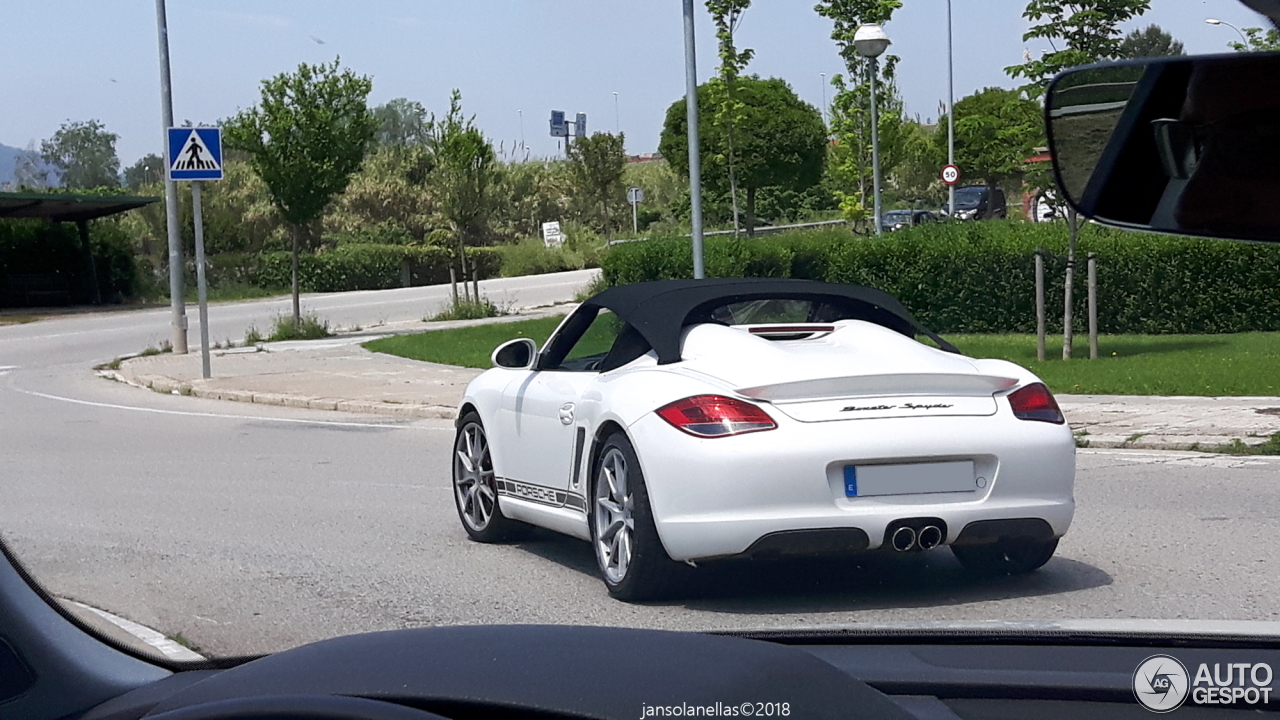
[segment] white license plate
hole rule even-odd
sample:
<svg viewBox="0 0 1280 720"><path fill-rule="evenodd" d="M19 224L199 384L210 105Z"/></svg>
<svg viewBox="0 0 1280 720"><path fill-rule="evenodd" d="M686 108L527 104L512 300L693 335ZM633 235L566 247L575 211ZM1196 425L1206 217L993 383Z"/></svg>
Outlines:
<svg viewBox="0 0 1280 720"><path fill-rule="evenodd" d="M972 461L955 461L951 462L889 465L844 466L846 497L856 497L941 493L974 491L976 487Z"/></svg>

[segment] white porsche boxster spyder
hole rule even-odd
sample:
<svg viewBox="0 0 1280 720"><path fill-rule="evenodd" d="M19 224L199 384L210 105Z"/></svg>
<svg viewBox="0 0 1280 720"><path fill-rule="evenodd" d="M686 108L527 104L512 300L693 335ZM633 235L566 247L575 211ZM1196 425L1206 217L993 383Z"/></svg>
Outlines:
<svg viewBox="0 0 1280 720"><path fill-rule="evenodd" d="M853 553L880 548L906 553L947 545L964 566L982 572L1028 573L1047 563L1072 521L1075 440L1048 388L1028 370L1007 361L968 358L916 320L894 297L873 288L799 280L706 279L651 282L615 287L592 297L567 316L540 350L527 338L512 340L493 352L494 366L470 383L459 411L452 469L458 516L470 537L481 542L513 541L534 525L590 541L609 593L622 600L668 596L699 561L737 556L756 558Z"/></svg>

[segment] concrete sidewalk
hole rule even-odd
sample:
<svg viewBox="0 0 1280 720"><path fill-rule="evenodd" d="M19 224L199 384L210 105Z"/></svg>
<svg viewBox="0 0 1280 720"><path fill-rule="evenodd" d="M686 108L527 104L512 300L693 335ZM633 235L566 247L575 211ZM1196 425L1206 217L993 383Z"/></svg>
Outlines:
<svg viewBox="0 0 1280 720"><path fill-rule="evenodd" d="M481 370L415 361L367 351L359 344L386 335L477 324L481 322L507 322L564 313L565 307L488 320L441 323L408 323L371 332L347 334L325 340L266 344L256 348L215 351L212 364L215 377L201 380L199 352L184 356L160 355L125 360L115 372L103 372L125 382L157 391L214 399L415 418L452 418L466 386ZM1238 439L1247 444L1259 444L1280 430L1280 397L1171 397L1058 395L1058 400L1081 445L1100 447L1182 449L1223 445Z"/></svg>

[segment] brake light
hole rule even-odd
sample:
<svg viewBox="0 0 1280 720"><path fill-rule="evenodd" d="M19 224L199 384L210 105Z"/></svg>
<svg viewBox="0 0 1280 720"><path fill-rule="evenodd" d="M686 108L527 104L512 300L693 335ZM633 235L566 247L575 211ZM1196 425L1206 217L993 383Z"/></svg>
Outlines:
<svg viewBox="0 0 1280 720"><path fill-rule="evenodd" d="M1008 397L1015 416L1023 420L1039 421L1057 424L1063 424L1065 420L1053 396L1047 387L1041 383L1033 383L1011 393Z"/></svg>
<svg viewBox="0 0 1280 720"><path fill-rule="evenodd" d="M753 404L731 398L714 395L703 395L688 398L669 404L657 410L659 416L674 427L697 437L716 438L774 429L778 426L763 409Z"/></svg>

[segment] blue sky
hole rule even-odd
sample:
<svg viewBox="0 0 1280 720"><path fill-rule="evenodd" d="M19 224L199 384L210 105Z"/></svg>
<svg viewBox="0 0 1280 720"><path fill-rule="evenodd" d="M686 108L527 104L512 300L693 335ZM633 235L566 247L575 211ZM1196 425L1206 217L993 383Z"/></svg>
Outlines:
<svg viewBox="0 0 1280 720"><path fill-rule="evenodd" d="M536 156L556 153L556 141L548 137L547 118L551 109L588 113L591 129L625 130L631 153L654 151L666 108L683 93L682 18L677 0L362 0L168 0L176 118L208 123L256 102L259 80L306 62L329 61L340 54L343 64L374 78L373 105L403 95L437 112L446 107L451 87L462 89L465 108L497 143L508 147L521 138L521 110L525 140ZM125 166L162 145L154 0L0 0L5 39L0 44L0 143L20 147L50 136L63 121L96 118L119 135L118 152ZM817 105L823 98L822 74L842 71L828 22L812 12L813 0L755 0L743 23L739 45L757 49L750 72L787 79L802 97ZM1022 42L1024 0L955 0L956 99L988 85L1012 86L1002 68L1020 62L1025 48L1037 52L1048 44ZM946 93L945 0L907 0L886 28L900 57L900 85L909 113L932 118ZM1220 52L1237 36L1229 27L1203 24L1212 16L1243 27L1264 25L1263 19L1234 0L1153 0L1153 10L1133 25L1161 24L1196 53ZM716 65L714 39L707 16L699 10L699 75L706 78Z"/></svg>

